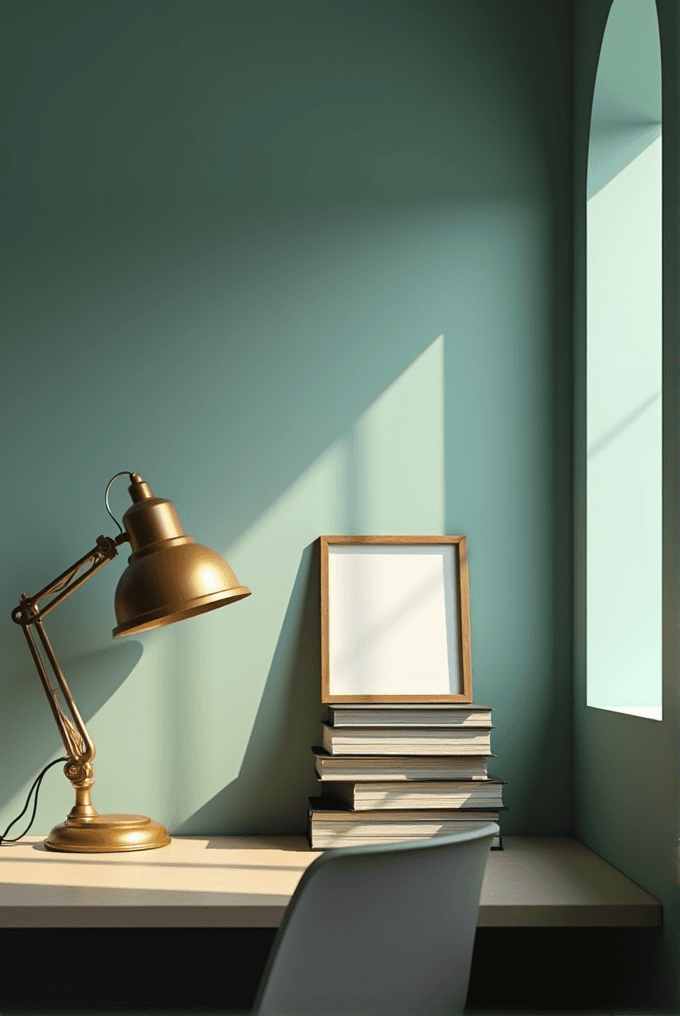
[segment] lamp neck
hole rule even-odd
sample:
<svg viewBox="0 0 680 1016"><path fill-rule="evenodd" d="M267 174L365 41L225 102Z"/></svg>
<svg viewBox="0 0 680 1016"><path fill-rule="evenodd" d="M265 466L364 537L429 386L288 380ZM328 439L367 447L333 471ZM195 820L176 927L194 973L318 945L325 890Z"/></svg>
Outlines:
<svg viewBox="0 0 680 1016"><path fill-rule="evenodd" d="M134 503L153 498L153 493L149 484L144 481L138 473L131 473L130 476L132 482L128 488L129 493L131 498Z"/></svg>
<svg viewBox="0 0 680 1016"><path fill-rule="evenodd" d="M166 499L154 497L151 487L137 474L131 474L133 482L128 489L133 503L125 513L122 520L134 554L141 552L160 542L171 540L193 543L193 538L187 537L180 523L174 504Z"/></svg>

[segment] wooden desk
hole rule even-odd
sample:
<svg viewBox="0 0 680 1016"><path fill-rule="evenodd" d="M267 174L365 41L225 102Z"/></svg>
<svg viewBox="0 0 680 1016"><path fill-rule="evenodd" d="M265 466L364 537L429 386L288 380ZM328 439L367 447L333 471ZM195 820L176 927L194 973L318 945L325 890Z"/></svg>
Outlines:
<svg viewBox="0 0 680 1016"><path fill-rule="evenodd" d="M40 837L27 837L18 843L0 847L0 927L46 928L83 927L277 927L304 870L322 852L309 850L304 836L259 836L255 837L181 837L163 849L115 854L71 854L46 851ZM577 841L568 837L507 837L503 839L505 850L490 852L482 891L479 918L479 927L615 927L652 927L662 925L661 904Z"/></svg>

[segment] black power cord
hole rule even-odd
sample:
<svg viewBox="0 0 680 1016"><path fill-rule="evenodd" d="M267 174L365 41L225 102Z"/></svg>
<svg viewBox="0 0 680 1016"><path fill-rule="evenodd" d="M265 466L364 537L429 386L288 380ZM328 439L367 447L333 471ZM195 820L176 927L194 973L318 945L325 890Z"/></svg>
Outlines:
<svg viewBox="0 0 680 1016"><path fill-rule="evenodd" d="M0 845L16 842L28 833L34 820L37 808L38 795L41 783L43 778L49 769L60 762L68 761L67 756L53 761L46 766L35 780L29 792L27 800L23 810L10 824L0 838ZM8 839L7 834L12 827L24 814L29 807L30 799L35 789L35 796L32 815L28 826L24 832L20 836Z"/></svg>

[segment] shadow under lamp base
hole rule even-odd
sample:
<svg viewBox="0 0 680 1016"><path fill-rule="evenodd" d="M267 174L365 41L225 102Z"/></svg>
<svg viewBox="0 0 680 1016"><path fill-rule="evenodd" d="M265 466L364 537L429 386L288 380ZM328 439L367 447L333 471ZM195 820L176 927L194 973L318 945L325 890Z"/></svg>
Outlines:
<svg viewBox="0 0 680 1016"><path fill-rule="evenodd" d="M129 814L102 814L95 817L85 818L68 816L65 821L54 828L43 843L48 850L68 852L100 853L153 849L169 845L171 839L166 829L159 823L143 815Z"/></svg>

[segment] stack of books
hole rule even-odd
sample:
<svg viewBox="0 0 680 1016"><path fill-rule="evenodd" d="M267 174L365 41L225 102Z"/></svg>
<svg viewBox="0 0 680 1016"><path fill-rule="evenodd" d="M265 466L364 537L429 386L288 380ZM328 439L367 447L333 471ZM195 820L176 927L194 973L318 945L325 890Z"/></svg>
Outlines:
<svg viewBox="0 0 680 1016"><path fill-rule="evenodd" d="M327 721L322 724L321 744L313 748L321 795L308 799L308 838L312 849L390 842L444 835L471 827L471 823L498 822L500 810L506 810L502 802L503 781L489 775L486 767L491 756L491 708L470 704L366 704L329 705ZM502 849L502 837L497 835L491 849Z"/></svg>

